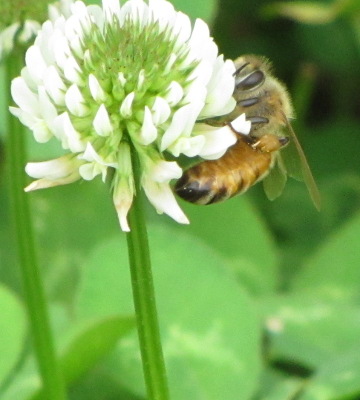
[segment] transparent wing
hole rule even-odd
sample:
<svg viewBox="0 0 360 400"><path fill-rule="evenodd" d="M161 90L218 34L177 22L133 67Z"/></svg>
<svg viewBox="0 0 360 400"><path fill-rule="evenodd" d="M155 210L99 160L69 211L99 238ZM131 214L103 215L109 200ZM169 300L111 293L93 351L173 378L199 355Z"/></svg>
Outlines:
<svg viewBox="0 0 360 400"><path fill-rule="evenodd" d="M287 172L280 153L275 154L276 159L274 165L269 174L264 178L263 182L263 186L265 193L269 200L273 200L280 196L285 186L287 179Z"/></svg>
<svg viewBox="0 0 360 400"><path fill-rule="evenodd" d="M306 185L311 198L317 210L320 210L321 204L321 197L317 185L315 181L303 150L300 144L294 131L285 115L284 116L284 120L286 124L291 137L290 143L286 148L282 150L282 155L287 172L290 176L296 179L304 181Z"/></svg>

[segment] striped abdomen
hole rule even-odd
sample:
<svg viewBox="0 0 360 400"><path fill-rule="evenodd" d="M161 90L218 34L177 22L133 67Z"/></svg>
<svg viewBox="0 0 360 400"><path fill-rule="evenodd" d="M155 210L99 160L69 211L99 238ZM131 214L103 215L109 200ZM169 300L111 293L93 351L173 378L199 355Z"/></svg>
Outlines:
<svg viewBox="0 0 360 400"><path fill-rule="evenodd" d="M252 145L248 142L247 138L240 136L236 144L227 150L227 152L220 159L205 161L185 171L183 175L177 182L175 186L175 191L179 196L185 200L193 203L205 205L223 201L238 194L245 192L248 188L266 176L272 166L276 152L282 145L281 141L276 135L265 135L260 138L258 142ZM267 139L271 140L271 146L268 147Z"/></svg>

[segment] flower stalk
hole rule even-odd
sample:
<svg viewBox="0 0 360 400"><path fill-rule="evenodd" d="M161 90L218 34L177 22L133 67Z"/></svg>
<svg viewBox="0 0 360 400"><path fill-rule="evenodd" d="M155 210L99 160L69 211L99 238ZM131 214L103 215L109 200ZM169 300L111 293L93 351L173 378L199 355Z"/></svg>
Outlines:
<svg viewBox="0 0 360 400"><path fill-rule="evenodd" d="M151 266L149 247L147 234L146 223L143 211L143 196L141 188L141 170L137 152L132 147L131 155L133 172L135 187L135 196L129 214L129 223L131 230L127 234L127 239L133 295L135 309L137 322L137 326L142 362L147 394L149 400L169 400L169 393L164 360L161 343L157 313L154 287Z"/></svg>
<svg viewBox="0 0 360 400"><path fill-rule="evenodd" d="M13 219L19 251L20 265L23 282L23 288L30 324L34 347L46 399L57 400L66 400L65 389L56 359L55 350L50 326L46 301L35 249L28 198L24 192L24 166L26 162L25 151L25 138L23 126L9 112L7 124L8 133L7 154L10 172L11 176L9 180ZM14 51L7 59L5 63L8 83L18 74L23 61L23 53L19 51ZM7 92L10 93L10 85Z"/></svg>

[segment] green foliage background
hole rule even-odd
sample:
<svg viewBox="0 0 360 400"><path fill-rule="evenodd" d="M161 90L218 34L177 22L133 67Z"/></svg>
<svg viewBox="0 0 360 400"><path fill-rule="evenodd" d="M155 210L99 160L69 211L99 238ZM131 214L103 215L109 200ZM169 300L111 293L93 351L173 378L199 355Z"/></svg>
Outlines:
<svg viewBox="0 0 360 400"><path fill-rule="evenodd" d="M261 185L223 204L201 207L181 203L191 221L190 226L179 226L148 208L149 232L163 342L172 396L174 400L354 400L360 398L360 232L360 95L360 12L357 0L317 3L301 2L310 22L324 14L327 18L320 24L299 22L303 13L294 8L292 18L285 18L282 3L247 0L174 0L175 6L195 18L200 17L210 23L215 41L228 59L247 53L266 55L272 61L276 75L289 86L297 112L295 127L321 191L323 208L319 214L311 204L304 185L294 181L288 182L282 197L272 203L265 198ZM59 356L72 400L137 400L145 398L133 315L125 236L119 229L107 187L99 181L79 183L30 194L39 256L46 285ZM11 177L5 158L6 134L4 126L0 125L1 150L0 157L0 398L6 400L35 399L39 386L22 299L21 281L8 192L8 182ZM56 142L38 146L28 135L29 161L50 159L56 152ZM6 112L3 98L0 97L2 121Z"/></svg>

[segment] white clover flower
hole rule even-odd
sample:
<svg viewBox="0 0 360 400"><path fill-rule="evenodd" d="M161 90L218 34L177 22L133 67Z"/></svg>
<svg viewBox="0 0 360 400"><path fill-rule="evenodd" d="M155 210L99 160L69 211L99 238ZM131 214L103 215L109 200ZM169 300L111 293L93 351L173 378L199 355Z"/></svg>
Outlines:
<svg viewBox="0 0 360 400"><path fill-rule="evenodd" d="M9 20L16 19L9 23L9 21L0 21L0 62L13 50L16 40L18 44L25 45L30 43L41 28L41 22L32 18L27 18L23 20L25 14L32 14L41 19L40 12L36 9L33 14L28 12L28 8L31 8L31 4L27 4L26 9L22 10L20 3L19 9L14 11L13 14L19 13L19 15L10 16L6 15ZM73 0L60 0L48 6L48 16L51 20L55 20L62 15L66 16L70 16L70 6L73 2ZM9 1L9 4L4 4L5 10L5 14L9 14L7 8L17 8L18 4ZM37 1L38 5L38 9L41 5L46 9L46 4L41 4L41 2ZM3 11L1 6L0 8L0 13Z"/></svg>
<svg viewBox="0 0 360 400"><path fill-rule="evenodd" d="M24 44L28 43L35 35L39 30L41 26L39 22L32 20L27 20L21 25L19 21L12 24L1 30L0 35L0 62L11 52L14 47L16 34L19 43Z"/></svg>
<svg viewBox="0 0 360 400"><path fill-rule="evenodd" d="M33 44L26 53L26 66L12 84L12 96L18 107L11 107L11 111L21 122L32 130L36 140L41 143L55 137L69 154L55 160L28 164L26 170L29 175L37 179L25 189L32 190L69 183L80 178L90 180L99 174L105 182L109 168L113 170L112 179L113 200L122 230L129 231L127 216L135 194L131 154L135 150L141 166L141 185L149 200L159 213L166 213L181 224L189 222L177 203L170 186L170 181L181 177L182 169L175 161L167 161L167 156L176 157L182 154L191 157L218 158L237 140L230 129L217 128L197 121L226 114L232 111L235 105L233 97L235 68L233 62L218 55L218 48L210 36L208 26L198 18L192 28L189 18L181 12L176 12L171 4L164 0L130 0L120 7L118 0L103 0L102 7L78 1L71 5L69 16L60 15L44 23ZM249 123L244 120L236 125L239 132L248 133Z"/></svg>

